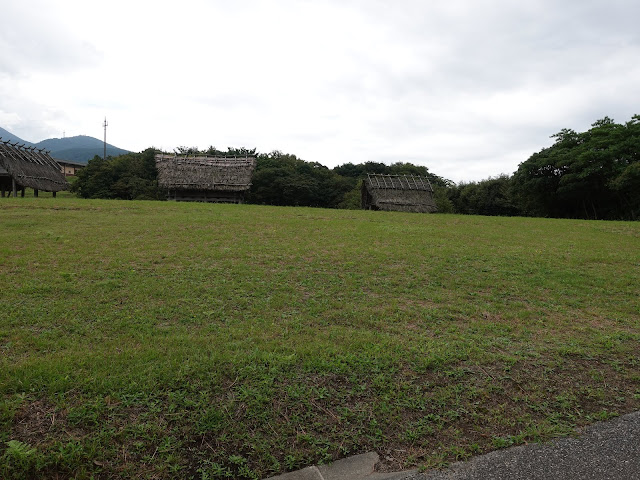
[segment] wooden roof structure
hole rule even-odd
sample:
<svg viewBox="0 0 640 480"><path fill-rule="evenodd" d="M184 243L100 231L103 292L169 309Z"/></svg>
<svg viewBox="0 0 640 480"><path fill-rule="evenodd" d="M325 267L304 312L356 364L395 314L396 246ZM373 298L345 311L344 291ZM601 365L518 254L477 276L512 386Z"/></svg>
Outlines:
<svg viewBox="0 0 640 480"><path fill-rule="evenodd" d="M196 201L242 203L245 193L251 186L251 181L256 162L255 157L225 157L202 155L157 154L155 157L159 186L167 190L169 199L187 201Z"/></svg>
<svg viewBox="0 0 640 480"><path fill-rule="evenodd" d="M0 178L3 188L11 182L14 193L16 188L22 189L26 187L36 190L55 192L69 189L69 184L64 177L59 164L45 150L0 140Z"/></svg>
<svg viewBox="0 0 640 480"><path fill-rule="evenodd" d="M362 183L362 208L367 209L393 211L400 211L426 213L435 212L437 208L433 199L433 189L427 177L415 175L395 175L373 174L369 173Z"/></svg>

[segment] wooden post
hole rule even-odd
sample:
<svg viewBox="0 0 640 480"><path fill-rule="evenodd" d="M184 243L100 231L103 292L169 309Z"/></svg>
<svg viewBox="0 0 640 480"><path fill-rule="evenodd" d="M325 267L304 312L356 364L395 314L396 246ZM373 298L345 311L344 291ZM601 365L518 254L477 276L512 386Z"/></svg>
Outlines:
<svg viewBox="0 0 640 480"><path fill-rule="evenodd" d="M54 190L52 193L53 198L56 198L56 193Z"/></svg>
<svg viewBox="0 0 640 480"><path fill-rule="evenodd" d="M38 197L38 189L34 189L34 197Z"/></svg>
<svg viewBox="0 0 640 480"><path fill-rule="evenodd" d="M21 192L21 197L24 197L25 195L25 187L22 187Z"/></svg>
<svg viewBox="0 0 640 480"><path fill-rule="evenodd" d="M4 182L1 186L0 184L0 194L3 199L5 196L5 189Z"/></svg>
<svg viewBox="0 0 640 480"><path fill-rule="evenodd" d="M12 189L13 197L16 198L17 196L17 185L14 178L12 178Z"/></svg>

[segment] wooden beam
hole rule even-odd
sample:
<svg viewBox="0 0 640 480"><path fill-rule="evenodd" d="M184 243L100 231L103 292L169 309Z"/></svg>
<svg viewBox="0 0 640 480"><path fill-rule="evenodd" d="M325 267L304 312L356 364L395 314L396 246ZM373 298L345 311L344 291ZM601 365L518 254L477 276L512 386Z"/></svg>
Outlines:
<svg viewBox="0 0 640 480"><path fill-rule="evenodd" d="M12 189L13 197L16 198L17 196L17 185L15 181L15 178L12 177Z"/></svg>

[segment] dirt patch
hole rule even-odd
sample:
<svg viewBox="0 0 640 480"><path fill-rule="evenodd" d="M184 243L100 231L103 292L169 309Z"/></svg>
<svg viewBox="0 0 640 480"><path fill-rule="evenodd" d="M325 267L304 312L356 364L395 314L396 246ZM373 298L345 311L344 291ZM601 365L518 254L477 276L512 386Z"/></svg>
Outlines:
<svg viewBox="0 0 640 480"><path fill-rule="evenodd" d="M12 429L12 436L13 438L32 445L40 445L48 435L58 430L61 425L65 423L65 414L61 412L52 404L44 400L35 400L24 404L19 408L14 417L14 423Z"/></svg>

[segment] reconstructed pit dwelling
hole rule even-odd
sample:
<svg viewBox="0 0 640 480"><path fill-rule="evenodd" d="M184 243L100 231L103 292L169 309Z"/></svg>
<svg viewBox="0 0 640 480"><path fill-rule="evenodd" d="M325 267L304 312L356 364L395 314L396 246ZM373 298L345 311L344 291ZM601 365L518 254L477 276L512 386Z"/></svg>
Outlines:
<svg viewBox="0 0 640 480"><path fill-rule="evenodd" d="M55 198L57 191L69 190L69 184L66 180L60 165L51 157L47 151L33 147L28 147L24 145L12 144L8 141L0 141L0 194L3 198L7 193L11 196L16 197L19 189L24 198L25 188L32 188L37 198L39 191L52 192Z"/></svg>
<svg viewBox="0 0 640 480"><path fill-rule="evenodd" d="M438 211L433 197L433 190L428 178L414 175L396 175L368 174L362 183L361 202L363 209L393 211L428 213Z"/></svg>
<svg viewBox="0 0 640 480"><path fill-rule="evenodd" d="M245 195L250 188L252 175L256 165L256 159L252 157L225 157L198 155L157 154L155 157L158 174L158 185L167 192L167 200L225 203L243 203Z"/></svg>

